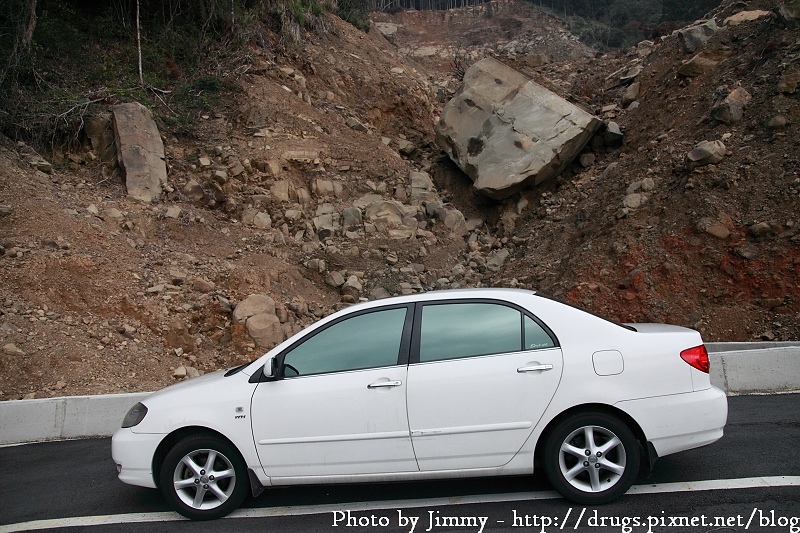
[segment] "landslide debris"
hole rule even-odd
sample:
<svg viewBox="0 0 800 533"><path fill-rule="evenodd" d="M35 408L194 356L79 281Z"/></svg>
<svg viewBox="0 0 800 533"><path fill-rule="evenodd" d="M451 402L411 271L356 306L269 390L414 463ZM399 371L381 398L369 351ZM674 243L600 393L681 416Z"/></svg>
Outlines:
<svg viewBox="0 0 800 533"><path fill-rule="evenodd" d="M506 3L489 17L479 9L377 15L368 35L330 16L330 32L305 34L301 46L280 50L251 47L249 66L239 79L237 97L197 116L196 137L179 136L162 126L168 175L164 196L151 204L128 198L120 175L104 166L99 148L88 143L68 153L42 156L24 143L3 139L0 152L0 399L154 390L175 381L255 358L271 344L334 310L359 299L449 287L512 286L533 288L622 321L666 321L698 328L707 340L795 340L800 336L799 225L800 181L798 151L800 46L790 9L776 9L770 1L726 2L710 15L718 29L692 52L679 33L623 51L599 54L578 43L556 20L528 6ZM456 55L469 62L492 55L604 120L621 144L594 143L561 177L500 202L481 197L432 141L440 108L459 86L451 66Z"/></svg>

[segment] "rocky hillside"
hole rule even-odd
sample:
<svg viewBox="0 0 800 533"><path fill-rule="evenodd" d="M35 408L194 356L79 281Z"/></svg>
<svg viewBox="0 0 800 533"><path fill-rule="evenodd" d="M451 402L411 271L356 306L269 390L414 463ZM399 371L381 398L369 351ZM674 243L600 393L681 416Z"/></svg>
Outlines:
<svg viewBox="0 0 800 533"><path fill-rule="evenodd" d="M510 2L456 12L380 14L368 35L330 16L327 31L305 35L302 46L249 48L249 64L238 73L236 98L197 118L196 138L179 138L162 128L169 178L163 198L147 204L128 198L119 172L110 170L88 138L82 150L40 158L27 146L5 139L0 150L0 399L153 390L179 379L249 360L317 318L359 299L449 287L517 286L537 289L622 321L670 321L698 328L708 340L798 339L800 331L798 144L800 50L795 19L765 1L726 3L712 15L717 25L692 52L679 34L615 54L599 55L582 45L551 18L526 5ZM556 181L500 202L482 198L433 142L433 128L442 105L456 89L458 69L484 56L496 57L607 121L619 122L625 137L620 148L597 143ZM714 165L687 164L687 155L700 141L721 141L725 153ZM758 9L767 11L756 18L725 25L728 16ZM742 106L723 103L733 93Z"/></svg>

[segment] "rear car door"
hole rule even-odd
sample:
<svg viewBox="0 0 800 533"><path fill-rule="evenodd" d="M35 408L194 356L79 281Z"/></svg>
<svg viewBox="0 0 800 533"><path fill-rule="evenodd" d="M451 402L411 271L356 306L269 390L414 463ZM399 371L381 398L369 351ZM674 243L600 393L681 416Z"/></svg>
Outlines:
<svg viewBox="0 0 800 533"><path fill-rule="evenodd" d="M481 301L417 303L410 367L408 371L408 415L412 441L420 471L499 467L510 461L526 441L554 395L560 380L563 362L557 340L542 323L519 308L503 302Z"/></svg>

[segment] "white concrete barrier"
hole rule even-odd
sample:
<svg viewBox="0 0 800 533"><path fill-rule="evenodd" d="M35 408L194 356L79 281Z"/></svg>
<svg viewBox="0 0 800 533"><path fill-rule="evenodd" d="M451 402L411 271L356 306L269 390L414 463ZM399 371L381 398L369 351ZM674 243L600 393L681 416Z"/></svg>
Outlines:
<svg viewBox="0 0 800 533"><path fill-rule="evenodd" d="M102 436L109 436L119 427L124 416L131 407L150 393L130 393L128 394L64 397L0 402L0 444L5 444Z"/></svg>
<svg viewBox="0 0 800 533"><path fill-rule="evenodd" d="M0 402L0 445L27 442L103 436L109 436L117 429L129 408L150 393L131 393L127 394L65 397ZM750 393L770 393L800 391L800 343L773 343L707 343L711 365L710 375L712 383L730 395Z"/></svg>
<svg viewBox="0 0 800 533"><path fill-rule="evenodd" d="M709 351L711 380L714 385L726 391L729 395L753 393L771 393L791 391L800 391L800 343L785 343L772 342L768 343L710 343L706 345Z"/></svg>

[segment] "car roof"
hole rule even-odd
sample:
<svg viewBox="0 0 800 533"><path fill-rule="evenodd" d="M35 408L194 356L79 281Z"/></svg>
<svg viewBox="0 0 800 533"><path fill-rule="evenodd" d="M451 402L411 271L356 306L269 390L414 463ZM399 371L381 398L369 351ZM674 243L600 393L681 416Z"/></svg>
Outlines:
<svg viewBox="0 0 800 533"><path fill-rule="evenodd" d="M536 295L535 291L527 289L511 288L469 288L465 289L458 289L436 290L406 295L389 297L355 304L342 310L348 312L392 305L399 305L416 302L447 300L479 299L486 298L503 300L510 299L515 299L522 295Z"/></svg>

